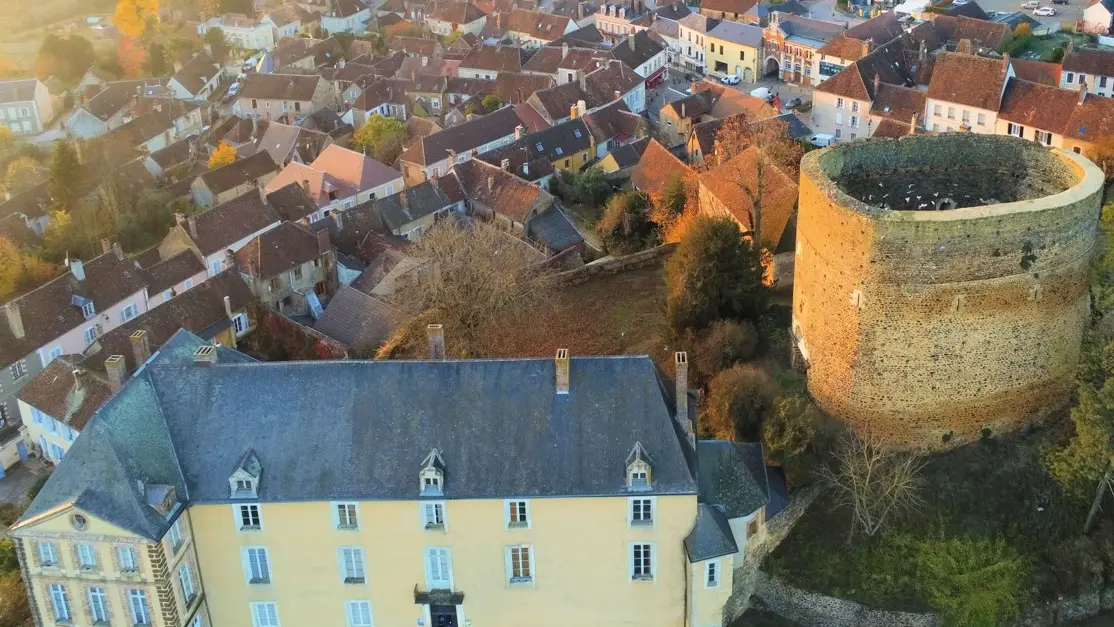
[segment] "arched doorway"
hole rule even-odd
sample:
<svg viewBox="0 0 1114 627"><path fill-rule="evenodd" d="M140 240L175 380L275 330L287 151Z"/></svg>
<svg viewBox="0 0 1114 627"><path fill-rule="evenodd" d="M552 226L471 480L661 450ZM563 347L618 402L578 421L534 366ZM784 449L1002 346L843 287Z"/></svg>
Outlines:
<svg viewBox="0 0 1114 627"><path fill-rule="evenodd" d="M752 69L748 67L743 70L742 76L742 80L749 83L754 82L754 78Z"/></svg>
<svg viewBox="0 0 1114 627"><path fill-rule="evenodd" d="M778 60L773 57L768 57L764 64L764 71L763 73L765 76L778 75L780 69Z"/></svg>

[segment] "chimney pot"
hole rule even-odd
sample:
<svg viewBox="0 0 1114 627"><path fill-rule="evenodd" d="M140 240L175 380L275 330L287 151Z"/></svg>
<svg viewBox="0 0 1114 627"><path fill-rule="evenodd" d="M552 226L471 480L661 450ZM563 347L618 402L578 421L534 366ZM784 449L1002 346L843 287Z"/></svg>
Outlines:
<svg viewBox="0 0 1114 627"><path fill-rule="evenodd" d="M79 281L84 281L86 277L84 271L83 262L79 259L72 259L70 262L70 270L72 275Z"/></svg>
<svg viewBox="0 0 1114 627"><path fill-rule="evenodd" d="M124 254L122 248L118 242L117 243L113 243L112 248L114 255L118 260L123 261L124 259Z"/></svg>
<svg viewBox="0 0 1114 627"><path fill-rule="evenodd" d="M193 360L196 365L205 366L210 366L215 365L218 361L218 354L216 345L206 345L198 346L193 356Z"/></svg>
<svg viewBox="0 0 1114 627"><path fill-rule="evenodd" d="M189 216L187 219L187 224L190 236L196 243L197 235L196 220L194 216Z"/></svg>
<svg viewBox="0 0 1114 627"><path fill-rule="evenodd" d="M428 352L430 360L445 360L445 346L443 325L439 324L427 324Z"/></svg>
<svg viewBox="0 0 1114 627"><path fill-rule="evenodd" d="M116 354L108 357L104 363L109 385L113 391L119 390L123 383L126 373L126 364L123 355Z"/></svg>
<svg viewBox="0 0 1114 627"><path fill-rule="evenodd" d="M501 168L505 171L509 171L511 163L511 160L508 158L503 158L501 161Z"/></svg>
<svg viewBox="0 0 1114 627"><path fill-rule="evenodd" d="M223 303L225 312L228 319L233 319L233 314L231 306L230 297L225 295L223 298Z"/></svg>
<svg viewBox="0 0 1114 627"><path fill-rule="evenodd" d="M102 250L102 254L108 253L111 248L108 238L101 238L100 242Z"/></svg>
<svg viewBox="0 0 1114 627"><path fill-rule="evenodd" d="M133 349L133 354L135 362L137 368L148 360L150 356L150 347L147 332L144 330L137 330L129 336Z"/></svg>
<svg viewBox="0 0 1114 627"><path fill-rule="evenodd" d="M10 301L4 308L9 327L12 334L15 339L21 339L25 337L25 331L22 320L20 309L17 301Z"/></svg>
<svg viewBox="0 0 1114 627"><path fill-rule="evenodd" d="M568 394L570 390L569 359L569 353L568 349L562 348L557 350L555 357L555 368L556 374L555 385L557 394Z"/></svg>

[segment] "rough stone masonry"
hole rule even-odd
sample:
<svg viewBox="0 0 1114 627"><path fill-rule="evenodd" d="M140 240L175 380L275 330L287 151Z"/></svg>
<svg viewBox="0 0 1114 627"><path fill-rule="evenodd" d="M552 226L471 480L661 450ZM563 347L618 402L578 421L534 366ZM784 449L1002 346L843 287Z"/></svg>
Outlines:
<svg viewBox="0 0 1114 627"><path fill-rule="evenodd" d="M1095 247L1103 179L1101 171L1083 157L1014 138L965 133L857 141L810 153L802 160L794 287L792 334L807 370L808 390L825 410L896 448L946 448L981 436L1013 430L1028 421L1039 421L1069 402L1072 376L1089 313L1088 267Z"/></svg>

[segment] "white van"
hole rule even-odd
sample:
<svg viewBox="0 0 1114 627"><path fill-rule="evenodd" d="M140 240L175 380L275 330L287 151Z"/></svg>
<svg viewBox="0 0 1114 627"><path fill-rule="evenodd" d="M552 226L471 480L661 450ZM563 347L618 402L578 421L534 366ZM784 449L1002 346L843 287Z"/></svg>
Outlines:
<svg viewBox="0 0 1114 627"><path fill-rule="evenodd" d="M827 134L817 134L810 137L808 141L814 146L821 147L826 147L835 143L835 139L833 135Z"/></svg>
<svg viewBox="0 0 1114 627"><path fill-rule="evenodd" d="M750 95L754 97L759 98L767 102L771 102L773 99L773 94L768 88L764 87L760 87L750 91Z"/></svg>

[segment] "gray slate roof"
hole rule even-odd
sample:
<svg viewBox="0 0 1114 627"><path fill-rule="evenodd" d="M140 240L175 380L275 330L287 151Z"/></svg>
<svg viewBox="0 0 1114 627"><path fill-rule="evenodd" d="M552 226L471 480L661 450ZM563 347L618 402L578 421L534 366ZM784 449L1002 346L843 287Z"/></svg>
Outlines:
<svg viewBox="0 0 1114 627"><path fill-rule="evenodd" d="M315 329L352 348L371 350L377 349L395 330L404 318L402 314L386 303L348 286L341 286L329 302L323 313L314 325Z"/></svg>
<svg viewBox="0 0 1114 627"><path fill-rule="evenodd" d="M34 99L34 92L38 83L38 79L20 79L14 80L0 81L0 103L13 103L30 101Z"/></svg>
<svg viewBox="0 0 1114 627"><path fill-rule="evenodd" d="M738 549L725 514L717 506L701 503L698 506L696 522L692 530L684 540L685 550L690 562L697 562L736 553Z"/></svg>
<svg viewBox="0 0 1114 627"><path fill-rule="evenodd" d="M530 236L554 251L563 251L583 243L583 238L571 221L557 205L552 205L542 213L530 218L526 228Z"/></svg>
<svg viewBox="0 0 1114 627"><path fill-rule="evenodd" d="M696 486L672 417L668 395L649 356L571 358L569 394L555 394L553 359L450 361L326 361L229 364L222 354L219 365L149 364L96 414L24 516L24 521L71 502L110 522L153 539L161 537L169 523L144 504L144 492L136 482L169 484L193 503L229 502L228 477L249 450L256 452L263 467L258 499L263 502L348 499L417 499L419 465L432 449L439 449L446 465L445 499L625 495L625 460L635 442L640 442L653 460L653 495L696 493Z"/></svg>
<svg viewBox="0 0 1114 627"><path fill-rule="evenodd" d="M761 444L712 440L697 442L697 473L699 485L699 500L703 503L713 503L723 507L728 518L733 519L748 516L766 504L769 499L768 484Z"/></svg>

